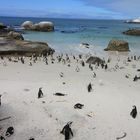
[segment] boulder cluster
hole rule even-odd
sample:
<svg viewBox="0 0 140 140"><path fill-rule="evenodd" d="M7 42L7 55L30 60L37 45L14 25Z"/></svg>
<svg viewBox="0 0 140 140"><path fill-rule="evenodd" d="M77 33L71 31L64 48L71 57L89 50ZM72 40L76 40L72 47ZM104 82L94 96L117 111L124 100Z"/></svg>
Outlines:
<svg viewBox="0 0 140 140"><path fill-rule="evenodd" d="M31 21L25 21L24 24L23 22L21 26L26 30L38 31L47 32L54 31L54 24L52 22L44 21L37 23L33 24L33 22Z"/></svg>
<svg viewBox="0 0 140 140"><path fill-rule="evenodd" d="M1 24L0 25L0 38L1 36L0 43L0 55L15 55L13 54L19 55L23 55L30 56L34 54L39 55L48 55L54 53L54 50L49 47L47 43L41 42L36 42L24 40L24 38L20 32L17 32L12 29L7 28L5 25Z"/></svg>

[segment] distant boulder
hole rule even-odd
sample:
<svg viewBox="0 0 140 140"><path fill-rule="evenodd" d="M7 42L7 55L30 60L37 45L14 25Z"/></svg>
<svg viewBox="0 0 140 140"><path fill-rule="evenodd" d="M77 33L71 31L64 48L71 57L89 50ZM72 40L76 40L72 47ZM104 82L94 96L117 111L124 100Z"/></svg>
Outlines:
<svg viewBox="0 0 140 140"><path fill-rule="evenodd" d="M108 47L103 50L108 51L118 51L122 52L125 51L129 51L129 46L128 42L121 40L111 40L108 45Z"/></svg>
<svg viewBox="0 0 140 140"><path fill-rule="evenodd" d="M40 32L41 31L53 31L54 29L54 24L51 22L42 22L38 23L38 24Z"/></svg>
<svg viewBox="0 0 140 140"><path fill-rule="evenodd" d="M29 30L32 28L33 24L33 22L29 21L25 21L25 22L21 24L23 25L21 25L24 29Z"/></svg>
<svg viewBox="0 0 140 140"><path fill-rule="evenodd" d="M104 60L100 59L102 58L92 56L88 58L86 62L86 63L91 64L100 64L104 63Z"/></svg>
<svg viewBox="0 0 140 140"><path fill-rule="evenodd" d="M129 35L140 36L140 29L130 29L128 30L123 32L123 34Z"/></svg>
<svg viewBox="0 0 140 140"><path fill-rule="evenodd" d="M20 40L24 40L24 39L21 33L15 32L16 31L11 31L9 32L7 37L13 39Z"/></svg>
<svg viewBox="0 0 140 140"><path fill-rule="evenodd" d="M125 23L129 23L140 24L140 16L139 18L131 20L126 20Z"/></svg>
<svg viewBox="0 0 140 140"><path fill-rule="evenodd" d="M54 24L51 22L45 21L33 24L31 21L25 21L21 26L26 30L38 31L47 32L54 31Z"/></svg>

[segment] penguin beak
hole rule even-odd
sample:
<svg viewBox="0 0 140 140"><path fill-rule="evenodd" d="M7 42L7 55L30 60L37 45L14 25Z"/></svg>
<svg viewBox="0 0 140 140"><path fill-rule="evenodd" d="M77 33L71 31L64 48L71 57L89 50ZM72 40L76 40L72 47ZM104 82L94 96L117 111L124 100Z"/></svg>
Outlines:
<svg viewBox="0 0 140 140"><path fill-rule="evenodd" d="M69 126L70 125L74 122L68 122Z"/></svg>

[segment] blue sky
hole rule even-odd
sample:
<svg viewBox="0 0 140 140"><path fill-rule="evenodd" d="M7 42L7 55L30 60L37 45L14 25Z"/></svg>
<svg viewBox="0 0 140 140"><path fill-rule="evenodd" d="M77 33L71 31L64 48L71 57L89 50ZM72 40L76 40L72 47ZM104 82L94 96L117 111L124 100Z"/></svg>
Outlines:
<svg viewBox="0 0 140 140"><path fill-rule="evenodd" d="M136 18L140 16L140 0L1 0L0 9L0 16L11 16L32 17L43 17L62 18L77 18L98 19L125 19Z"/></svg>

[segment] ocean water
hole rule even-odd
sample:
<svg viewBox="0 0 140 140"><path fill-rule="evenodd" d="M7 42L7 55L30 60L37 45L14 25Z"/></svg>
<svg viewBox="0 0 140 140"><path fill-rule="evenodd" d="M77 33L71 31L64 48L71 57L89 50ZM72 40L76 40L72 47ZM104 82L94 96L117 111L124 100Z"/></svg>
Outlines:
<svg viewBox="0 0 140 140"><path fill-rule="evenodd" d="M140 55L140 36L133 36L123 35L122 32L129 29L130 28L140 28L140 24L128 24L123 22L125 21L121 20L92 20L72 19L59 19L39 18L29 18L9 17L0 17L0 21L9 26L11 26L14 28L19 28L21 24L25 21L29 20L34 22L34 23L42 21L51 21L54 23L55 27L55 31L53 32L42 32L26 31L23 35L25 39L36 41L42 41L47 42L50 46L56 50L56 52L77 53L88 53L88 52L92 53L92 52L100 54L105 54L106 52L102 50L107 47L108 44L111 39L119 39L124 40L129 42L129 46L132 54L136 54ZM86 43L90 44L89 49L80 46L81 43Z"/></svg>

